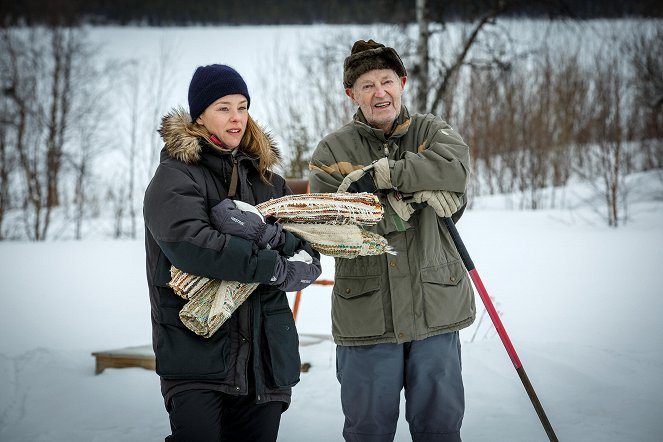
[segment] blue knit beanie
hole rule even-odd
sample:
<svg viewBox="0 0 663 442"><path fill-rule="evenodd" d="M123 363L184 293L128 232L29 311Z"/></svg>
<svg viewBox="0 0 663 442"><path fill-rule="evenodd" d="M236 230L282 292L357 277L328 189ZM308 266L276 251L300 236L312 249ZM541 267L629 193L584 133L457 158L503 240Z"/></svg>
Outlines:
<svg viewBox="0 0 663 442"><path fill-rule="evenodd" d="M247 86L240 74L232 68L226 65L216 64L204 66L199 66L194 73L189 86L188 95L189 108L192 121L195 121L204 111L208 106L221 97L234 94L240 94L246 97L247 101L247 109L250 104L250 98Z"/></svg>

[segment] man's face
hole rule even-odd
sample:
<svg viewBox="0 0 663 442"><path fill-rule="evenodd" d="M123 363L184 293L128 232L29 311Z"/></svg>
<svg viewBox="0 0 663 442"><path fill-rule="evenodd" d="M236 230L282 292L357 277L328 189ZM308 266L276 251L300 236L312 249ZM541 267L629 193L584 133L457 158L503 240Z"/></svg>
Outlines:
<svg viewBox="0 0 663 442"><path fill-rule="evenodd" d="M346 89L346 93L360 108L370 126L381 129L386 133L390 132L393 123L400 113L401 99L407 77L399 77L392 69L375 69L362 74L355 82L352 88Z"/></svg>

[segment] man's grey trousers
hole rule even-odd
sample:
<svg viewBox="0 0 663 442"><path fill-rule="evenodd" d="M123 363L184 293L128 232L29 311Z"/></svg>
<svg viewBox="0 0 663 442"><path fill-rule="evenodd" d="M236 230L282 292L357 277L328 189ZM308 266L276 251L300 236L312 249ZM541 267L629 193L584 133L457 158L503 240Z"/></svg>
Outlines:
<svg viewBox="0 0 663 442"><path fill-rule="evenodd" d="M461 373L460 341L458 332L452 332L402 344L380 344L360 346L337 346L337 377L341 385L341 398L345 421L343 432L344 439L349 442L390 442L394 440L399 412L400 392L404 387L406 416L413 442L461 442L460 429L464 412L464 392Z"/></svg>

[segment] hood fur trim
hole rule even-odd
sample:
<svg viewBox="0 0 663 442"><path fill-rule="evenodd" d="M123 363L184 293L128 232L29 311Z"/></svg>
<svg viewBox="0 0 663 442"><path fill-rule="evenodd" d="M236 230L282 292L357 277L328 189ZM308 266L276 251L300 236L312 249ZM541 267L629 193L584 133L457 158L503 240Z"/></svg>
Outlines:
<svg viewBox="0 0 663 442"><path fill-rule="evenodd" d="M194 163L200 160L202 150L199 142L199 138L191 134L190 129L192 122L189 113L185 111L181 106L173 109L162 117L161 126L158 131L165 143L166 151L171 157L186 163Z"/></svg>

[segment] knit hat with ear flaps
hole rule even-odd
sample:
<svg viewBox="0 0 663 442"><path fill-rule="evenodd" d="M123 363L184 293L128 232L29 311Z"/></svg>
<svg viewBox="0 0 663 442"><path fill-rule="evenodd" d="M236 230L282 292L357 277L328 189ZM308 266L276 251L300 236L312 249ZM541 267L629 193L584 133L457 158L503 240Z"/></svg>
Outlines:
<svg viewBox="0 0 663 442"><path fill-rule="evenodd" d="M247 86L240 74L232 68L226 65L216 64L201 66L196 69L191 80L188 92L188 99L191 118L193 122L201 115L208 106L221 97L234 94L240 94L246 97L247 101L247 109L250 104L250 98Z"/></svg>
<svg viewBox="0 0 663 442"><path fill-rule="evenodd" d="M367 42L363 40L359 40L355 42L351 50L351 55L344 60L344 72L343 79L344 87L351 88L359 76L373 69L393 69L399 77L408 76L401 59L395 50L382 44L378 43L371 39Z"/></svg>

